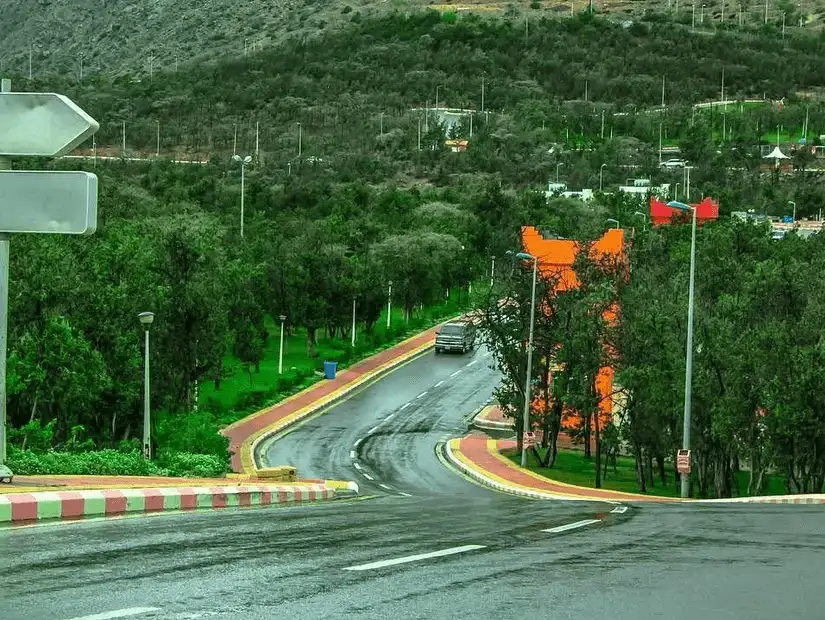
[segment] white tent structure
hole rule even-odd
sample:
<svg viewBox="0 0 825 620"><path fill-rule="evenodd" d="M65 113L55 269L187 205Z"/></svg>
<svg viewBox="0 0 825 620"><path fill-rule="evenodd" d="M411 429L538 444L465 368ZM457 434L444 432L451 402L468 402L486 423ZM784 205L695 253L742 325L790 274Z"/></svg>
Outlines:
<svg viewBox="0 0 825 620"><path fill-rule="evenodd" d="M790 157L782 153L777 145L768 155L764 156L765 159L772 159L778 162L779 160L786 159L790 159Z"/></svg>

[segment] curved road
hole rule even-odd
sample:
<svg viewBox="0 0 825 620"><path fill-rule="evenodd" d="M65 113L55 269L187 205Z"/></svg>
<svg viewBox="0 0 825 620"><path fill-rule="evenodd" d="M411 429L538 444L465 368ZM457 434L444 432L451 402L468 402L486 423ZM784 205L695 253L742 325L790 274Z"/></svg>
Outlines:
<svg viewBox="0 0 825 620"><path fill-rule="evenodd" d="M533 501L495 493L463 479L440 462L434 447L443 439L466 430L469 415L488 398L497 379L482 349L471 356L423 356L320 416L262 447L264 461L296 463L302 475L359 479L363 490L378 497L291 508L243 509L56 524L0 531L0 617L4 620L254 618L648 618L748 618L819 617L825 531L822 507L755 505L633 505L624 514L607 504ZM563 528L587 522L577 530Z"/></svg>

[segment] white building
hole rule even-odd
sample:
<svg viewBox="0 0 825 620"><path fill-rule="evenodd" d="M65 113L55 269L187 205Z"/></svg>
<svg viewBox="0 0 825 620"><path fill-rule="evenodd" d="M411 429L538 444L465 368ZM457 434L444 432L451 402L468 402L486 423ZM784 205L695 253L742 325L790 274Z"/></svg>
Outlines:
<svg viewBox="0 0 825 620"><path fill-rule="evenodd" d="M666 198L670 196L670 184L667 183L656 186L652 186L649 179L633 179L633 185L620 186L619 191L627 194L646 195L653 195L660 198Z"/></svg>

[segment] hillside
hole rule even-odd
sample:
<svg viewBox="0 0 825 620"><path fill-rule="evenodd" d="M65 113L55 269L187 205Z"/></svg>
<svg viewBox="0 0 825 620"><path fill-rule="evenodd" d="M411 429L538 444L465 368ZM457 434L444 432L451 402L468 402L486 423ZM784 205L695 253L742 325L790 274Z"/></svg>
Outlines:
<svg viewBox="0 0 825 620"><path fill-rule="evenodd" d="M148 74L152 70L209 59L239 57L248 52L278 44L289 36L306 37L390 12L405 12L431 6L442 11L457 10L460 17L474 12L506 18L521 15L537 20L543 17L569 17L572 6L575 12L586 9L589 0L540 0L513 2L445 2L440 4L418 0L334 0L327 2L308 0L247 0L243 2L204 0L197 2L162 0L3 0L0 24L0 72L28 76L30 52L32 75L39 78L51 73L78 79L82 61L84 75L105 72L131 71ZM764 3L760 0L737 3L708 0L703 10L696 6L696 27L706 32L722 27L745 30L764 27ZM594 10L623 19L651 18L692 25L691 3L666 0L594 0ZM784 12L787 28L819 28L825 7L821 2L810 0L799 2L769 0L768 23L779 27Z"/></svg>

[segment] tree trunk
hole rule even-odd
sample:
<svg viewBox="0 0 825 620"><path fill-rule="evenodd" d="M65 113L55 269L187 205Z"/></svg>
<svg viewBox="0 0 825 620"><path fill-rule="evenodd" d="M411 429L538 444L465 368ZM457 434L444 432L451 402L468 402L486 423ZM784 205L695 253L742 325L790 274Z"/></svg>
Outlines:
<svg viewBox="0 0 825 620"><path fill-rule="evenodd" d="M656 458L659 474L661 484L664 488L667 484L666 474L665 467L665 460L663 454L657 454Z"/></svg>
<svg viewBox="0 0 825 620"><path fill-rule="evenodd" d="M33 422L35 418L38 401L38 394L35 394L35 396L30 416L29 424ZM27 436L24 436L22 444L22 449L25 450L27 442Z"/></svg>
<svg viewBox="0 0 825 620"><path fill-rule="evenodd" d="M257 360L254 365L255 367L255 372L256 374L260 374L260 360Z"/></svg>
<svg viewBox="0 0 825 620"><path fill-rule="evenodd" d="M584 455L586 459L592 458L591 445L591 417L589 414L585 414L583 428L584 426Z"/></svg>
<svg viewBox="0 0 825 620"><path fill-rule="evenodd" d="M311 359L316 357L315 345L316 347L316 327L307 327L307 357Z"/></svg>
<svg viewBox="0 0 825 620"><path fill-rule="evenodd" d="M601 488L601 451L600 428L600 417L598 407L593 418L594 422L595 454L595 472L596 476L595 481L595 488Z"/></svg>
<svg viewBox="0 0 825 620"><path fill-rule="evenodd" d="M642 454L642 449L638 444L634 444L634 456L636 477L638 486L641 493L647 493Z"/></svg>
<svg viewBox="0 0 825 620"><path fill-rule="evenodd" d="M645 451L646 465L646 472L648 476L648 481L651 488L655 488L655 476L653 466L653 456L652 451L648 449Z"/></svg>

